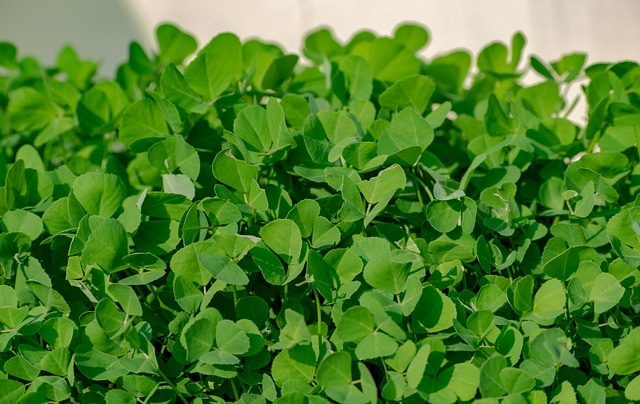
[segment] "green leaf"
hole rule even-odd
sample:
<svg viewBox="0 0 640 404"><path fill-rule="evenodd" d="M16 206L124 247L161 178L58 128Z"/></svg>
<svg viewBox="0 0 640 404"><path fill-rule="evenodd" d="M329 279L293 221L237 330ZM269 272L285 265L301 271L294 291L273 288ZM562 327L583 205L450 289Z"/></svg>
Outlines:
<svg viewBox="0 0 640 404"><path fill-rule="evenodd" d="M287 215L287 219L293 220L299 228L301 236L307 238L311 235L314 227L315 220L320 213L320 207L315 200L306 199L298 202Z"/></svg>
<svg viewBox="0 0 640 404"><path fill-rule="evenodd" d="M162 178L163 182L163 193L184 195L187 199L192 200L195 196L195 187L193 183L187 176L180 174L163 174Z"/></svg>
<svg viewBox="0 0 640 404"><path fill-rule="evenodd" d="M125 145L135 151L143 151L157 141L169 137L169 131L163 113L154 101L144 98L129 105L124 111L120 120L119 138Z"/></svg>
<svg viewBox="0 0 640 404"><path fill-rule="evenodd" d="M251 321L259 327L262 327L269 317L269 311L270 309L268 303L263 299L257 296L248 296L239 299L235 307L237 317L241 319L247 319Z"/></svg>
<svg viewBox="0 0 640 404"><path fill-rule="evenodd" d="M395 164L379 172L377 176L369 180L361 181L357 185L367 201L372 204L377 203L392 197L396 190L405 188L406 182L406 177L402 168L399 165Z"/></svg>
<svg viewBox="0 0 640 404"><path fill-rule="evenodd" d="M245 285L249 283L249 279L241 268L227 257L204 252L198 254L197 259L200 266L208 271L214 278L233 285Z"/></svg>
<svg viewBox="0 0 640 404"><path fill-rule="evenodd" d="M609 354L608 361L608 366L611 373L615 375L627 375L632 374L640 370L640 363L637 359L640 355L640 328L634 328L628 335L623 338L618 346Z"/></svg>
<svg viewBox="0 0 640 404"><path fill-rule="evenodd" d="M260 231L260 235L264 241L273 251L284 259L287 263L291 264L299 262L302 249L302 237L299 227L291 219L277 219L266 224Z"/></svg>
<svg viewBox="0 0 640 404"><path fill-rule="evenodd" d="M640 227L640 207L632 207L621 212L609 219L606 227L607 233L617 238L625 244L630 246L635 249L640 249L640 230L635 230Z"/></svg>
<svg viewBox="0 0 640 404"><path fill-rule="evenodd" d="M68 371L70 360L70 355L69 351L65 348L59 348L52 351L47 352L40 362L40 367L42 370L58 376L66 376Z"/></svg>
<svg viewBox="0 0 640 404"><path fill-rule="evenodd" d="M162 61L170 63L180 63L197 49L197 43L194 37L189 34L184 32L174 25L170 24L161 24L156 30L156 37L159 48L159 57Z"/></svg>
<svg viewBox="0 0 640 404"><path fill-rule="evenodd" d="M347 55L339 62L340 70L345 74L347 83L346 86L352 99L368 100L373 90L373 71L371 66L366 59L360 56L352 55Z"/></svg>
<svg viewBox="0 0 640 404"><path fill-rule="evenodd" d="M228 33L223 33L212 39L199 53L195 60L190 63L185 70L184 76L190 87L207 100L214 100L225 91L230 84L241 77L242 61L242 46L239 39L235 35Z"/></svg>
<svg viewBox="0 0 640 404"><path fill-rule="evenodd" d="M547 326L554 324L557 317L565 313L566 293L561 282L556 279L551 279L542 284L534 296L532 313L527 317L539 324Z"/></svg>
<svg viewBox="0 0 640 404"><path fill-rule="evenodd" d="M409 365L406 373L407 385L412 388L417 388L423 378L431 350L431 346L429 344L425 344L416 352L415 356Z"/></svg>
<svg viewBox="0 0 640 404"><path fill-rule="evenodd" d="M420 155L434 140L434 133L432 128L429 123L411 108L405 108L397 114L392 117L390 126L381 136L378 142L378 154L396 155L403 161L410 165L414 165Z"/></svg>
<svg viewBox="0 0 640 404"><path fill-rule="evenodd" d="M426 108L432 95L435 90L435 84L429 77L419 75L410 76L396 82L388 88L380 95L379 100L381 106L393 110L407 108L413 108L418 115L422 115Z"/></svg>
<svg viewBox="0 0 640 404"><path fill-rule="evenodd" d="M548 119L562 107L563 101L559 94L559 88L557 83L553 81L548 81L523 89L519 94L524 105L537 116L542 119Z"/></svg>
<svg viewBox="0 0 640 404"><path fill-rule="evenodd" d="M596 315L598 315L614 307L622 298L625 292L625 288L621 286L617 279L612 275L608 273L600 273L595 279L589 296L589 300L594 302L594 311Z"/></svg>
<svg viewBox="0 0 640 404"><path fill-rule="evenodd" d="M341 239L341 235L340 230L327 219L321 216L317 216L314 222L313 228L312 247L319 250L328 248L339 243Z"/></svg>
<svg viewBox="0 0 640 404"><path fill-rule="evenodd" d="M115 299L121 306L125 313L131 316L142 316L143 312L142 307L139 300L137 296L132 288L128 286L120 284L113 284L108 286L108 291Z"/></svg>
<svg viewBox="0 0 640 404"><path fill-rule="evenodd" d="M183 310L189 314L195 314L199 309L203 299L203 293L196 287L192 281L185 280L181 275L175 275L173 283L173 291L176 302Z"/></svg>
<svg viewBox="0 0 640 404"><path fill-rule="evenodd" d="M531 310L533 302L532 301L533 297L534 279L532 276L528 275L523 277L516 279L507 291L508 300L511 305L519 314L523 314Z"/></svg>
<svg viewBox="0 0 640 404"><path fill-rule="evenodd" d="M223 183L243 192L248 194L252 181L256 181L259 170L258 166L253 166L242 160L239 160L234 157L227 151L222 151L217 154L213 162L213 173L216 179Z"/></svg>
<svg viewBox="0 0 640 404"><path fill-rule="evenodd" d="M33 366L21 355L17 355L12 357L4 363L4 371L8 374L12 376L23 380L32 381L39 375L40 369Z"/></svg>
<svg viewBox="0 0 640 404"><path fill-rule="evenodd" d="M360 306L354 306L344 312L336 327L335 334L340 340L347 342L358 342L373 332L374 322L373 317L367 308Z"/></svg>
<svg viewBox="0 0 640 404"><path fill-rule="evenodd" d="M204 354L210 351L213 345L216 327L213 328L208 318L200 318L189 324L186 327L181 333L180 340L186 349L187 359L190 362L195 362Z"/></svg>
<svg viewBox="0 0 640 404"><path fill-rule="evenodd" d="M404 78L418 73L420 69L420 63L412 51L406 48L400 41L390 38L377 38L371 41L363 41L356 44L353 49L352 53L366 58L372 66L375 78L383 82L395 82Z"/></svg>
<svg viewBox="0 0 640 404"><path fill-rule="evenodd" d="M208 240L190 244L177 251L172 257L169 265L172 271L181 276L186 280L193 282L201 286L208 284L212 277L211 272L204 266L200 259L200 254L206 253L208 255L220 257L224 257L224 253L219 245L214 241ZM209 261L216 261L213 258Z"/></svg>
<svg viewBox="0 0 640 404"><path fill-rule="evenodd" d="M470 363L456 363L453 367L448 369L443 372L442 378L446 380L445 374L450 369L451 374L448 387L452 390L461 401L471 401L476 396L476 392L480 384L480 370L474 365Z"/></svg>
<svg viewBox="0 0 640 404"><path fill-rule="evenodd" d="M105 271L111 273L124 269L126 264L122 260L124 256L128 255L129 251L126 231L121 223L115 219L104 219L92 230L82 250L81 260L84 265L97 265Z"/></svg>
<svg viewBox="0 0 640 404"><path fill-rule="evenodd" d="M22 87L12 92L8 104L6 108L10 125L17 131L21 132L42 129L47 125L58 115L59 111L58 107L49 99L33 88L29 87Z"/></svg>
<svg viewBox="0 0 640 404"><path fill-rule="evenodd" d="M196 181L200 173L200 159L196 149L185 141L183 137L178 135L164 140L153 145L149 150L148 155L149 161L161 170L167 170L171 173L178 169L191 180Z"/></svg>
<svg viewBox="0 0 640 404"><path fill-rule="evenodd" d="M27 211L20 209L6 212L2 217L2 231L9 232L24 233L34 242L44 230L42 221L39 216Z"/></svg>
<svg viewBox="0 0 640 404"><path fill-rule="evenodd" d="M193 108L201 104L200 96L191 88L179 70L173 64L169 64L163 71L160 82L162 93L167 99L178 107L184 110L189 111Z"/></svg>
<svg viewBox="0 0 640 404"><path fill-rule="evenodd" d="M412 23L403 23L396 28L393 35L397 40L404 44L405 47L416 52L428 44L430 38L428 30L424 26Z"/></svg>
<svg viewBox="0 0 640 404"><path fill-rule="evenodd" d="M352 382L351 357L347 352L336 352L325 357L318 367L317 372L317 380L319 384L325 388L336 386L347 385Z"/></svg>
<svg viewBox="0 0 640 404"><path fill-rule="evenodd" d="M127 195L126 189L124 184L116 175L105 173L92 172L81 175L74 180L72 189L75 197L85 210L92 215L99 215L108 218L113 216L120 208Z"/></svg>
<svg viewBox="0 0 640 404"><path fill-rule="evenodd" d="M495 355L485 361L480 370L479 388L483 397L498 397L506 394L505 387L502 382L501 372L508 366L505 358L499 355Z"/></svg>
<svg viewBox="0 0 640 404"><path fill-rule="evenodd" d="M394 294L398 294L405 289L411 266L411 261L414 257L400 251L396 251L379 259L371 260L365 265L363 273L365 281L375 288L387 291Z"/></svg>
<svg viewBox="0 0 640 404"><path fill-rule="evenodd" d="M515 368L505 368L500 371L500 380L503 386L509 394L521 394L533 390L536 384L535 379L522 370Z"/></svg>
<svg viewBox="0 0 640 404"><path fill-rule="evenodd" d="M544 273L552 277L562 280L566 280L573 275L578 268L580 262L592 260L595 256L595 252L592 248L581 246L577 247L572 247L564 251L547 262L543 269Z"/></svg>
<svg viewBox="0 0 640 404"><path fill-rule="evenodd" d="M311 382L314 377L316 365L316 361L314 352L310 345L300 345L284 350L275 356L272 363L271 371L274 382L281 388L287 380L295 380L307 383Z"/></svg>
<svg viewBox="0 0 640 404"><path fill-rule="evenodd" d="M412 320L414 325L423 328L429 332L438 332L450 328L453 324L453 320L456 315L455 305L451 299L433 286L428 285L423 288L422 293L417 305L412 314Z"/></svg>
<svg viewBox="0 0 640 404"><path fill-rule="evenodd" d="M110 299L104 298L97 304L95 314L97 323L104 331L108 335L112 337L121 331L125 324L125 314L119 310L115 304Z"/></svg>
<svg viewBox="0 0 640 404"><path fill-rule="evenodd" d="M459 226L462 226L463 231L468 234L472 232L475 226L475 222L477 209L475 202L469 198L465 197L461 199L439 200L432 200L427 207L426 215L429 222L436 230L445 233L450 232Z"/></svg>
<svg viewBox="0 0 640 404"><path fill-rule="evenodd" d="M21 383L17 381L13 380L5 379L0 379L0 397L2 397L2 401L6 403L16 402L24 394L25 390L25 386Z"/></svg>
<svg viewBox="0 0 640 404"><path fill-rule="evenodd" d="M394 339L383 333L378 331L375 331L360 341L356 347L355 353L359 360L364 360L390 356L397 351L398 345Z"/></svg>
<svg viewBox="0 0 640 404"><path fill-rule="evenodd" d="M629 400L633 400L635 401L640 400L640 375L632 379L630 383L626 386L625 391L625 397Z"/></svg>
<svg viewBox="0 0 640 404"><path fill-rule="evenodd" d="M4 209L15 209L38 206L44 200L52 196L54 188L52 180L44 173L31 168L25 168L25 164L24 160L17 160L9 169L6 173L5 188L5 204Z"/></svg>
<svg viewBox="0 0 640 404"><path fill-rule="evenodd" d="M239 355L245 354L249 350L250 344L250 340L246 333L236 324L229 320L221 320L216 327L216 340L219 349L230 354Z"/></svg>
<svg viewBox="0 0 640 404"><path fill-rule="evenodd" d="M0 42L0 66L6 67L8 69L12 69L17 66L17 49L15 45L9 42Z"/></svg>
<svg viewBox="0 0 640 404"><path fill-rule="evenodd" d="M514 123L513 121L504 110L502 106L494 94L489 95L487 110L485 116L485 125L487 132L490 136L503 136L513 134L514 130Z"/></svg>

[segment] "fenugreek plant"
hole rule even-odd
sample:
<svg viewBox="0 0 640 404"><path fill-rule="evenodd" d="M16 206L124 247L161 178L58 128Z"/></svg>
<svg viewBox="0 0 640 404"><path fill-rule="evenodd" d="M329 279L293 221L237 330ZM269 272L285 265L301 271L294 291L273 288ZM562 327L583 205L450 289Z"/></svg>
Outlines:
<svg viewBox="0 0 640 404"><path fill-rule="evenodd" d="M128 59L111 79L96 77L97 63L81 59L71 47L64 47L53 67L20 55L13 44L0 42L0 401L15 403L65 402L96 403L242 402L247 403L355 403L554 402L621 403L640 398L640 198L640 66L635 61L586 65L586 54L572 53L548 63L532 55L523 61L524 35L516 33L509 44L492 42L475 56L463 49L435 56L428 51L429 31L415 24L403 24L389 37L362 31L343 44L324 28L305 37L301 55L288 54L275 44L222 33L200 49L193 36L172 25L159 26L154 51L132 42ZM587 100L583 121L567 119L580 98ZM533 70L538 84L524 84L523 75ZM566 99L571 87L582 86L578 99Z"/></svg>

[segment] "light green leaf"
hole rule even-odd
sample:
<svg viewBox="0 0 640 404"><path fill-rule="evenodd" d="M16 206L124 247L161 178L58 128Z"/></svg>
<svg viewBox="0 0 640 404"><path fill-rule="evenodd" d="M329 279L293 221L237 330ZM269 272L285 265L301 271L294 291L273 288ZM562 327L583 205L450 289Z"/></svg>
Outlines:
<svg viewBox="0 0 640 404"><path fill-rule="evenodd" d="M120 122L119 139L127 146L138 152L144 151L155 142L161 139L169 137L170 132L162 112L155 102L146 98L144 98L129 105L123 113Z"/></svg>
<svg viewBox="0 0 640 404"><path fill-rule="evenodd" d="M244 354L249 350L250 344L249 338L245 332L233 322L225 319L219 322L216 327L216 343L219 349L225 352L236 355L240 355Z"/></svg>
<svg viewBox="0 0 640 404"><path fill-rule="evenodd" d="M232 156L229 151L225 151L223 150L217 154L213 162L213 175L221 182L245 193L249 193L252 181L256 180L259 170L258 166L253 166L242 160L239 160Z"/></svg>
<svg viewBox="0 0 640 404"><path fill-rule="evenodd" d="M409 107L414 109L419 116L424 112L435 89L435 83L428 77L420 75L413 75L396 82L384 91L379 97L380 105L391 110L400 109Z"/></svg>
<svg viewBox="0 0 640 404"><path fill-rule="evenodd" d="M351 355L343 351L341 352L336 352L325 357L318 367L317 372L317 380L320 385L326 388L334 386L347 385L352 381L351 360Z"/></svg>
<svg viewBox="0 0 640 404"><path fill-rule="evenodd" d="M438 332L449 328L453 326L453 320L456 316L456 310L455 305L451 299L433 286L429 285L423 288L421 296L417 305L412 314L412 319L414 326L423 328L429 332Z"/></svg>
<svg viewBox="0 0 640 404"><path fill-rule="evenodd" d="M73 192L78 201L87 212L92 215L99 215L108 218L114 215L120 208L127 195L126 189L124 184L120 178L112 174L94 172L90 172L77 177L73 183Z"/></svg>
<svg viewBox="0 0 640 404"><path fill-rule="evenodd" d="M195 60L188 65L185 71L184 76L191 88L192 88L205 99L210 101L215 99L225 91L234 80L239 80L242 74L242 46L239 39L234 34L228 33L223 33L212 39L199 53Z"/></svg>
<svg viewBox="0 0 640 404"><path fill-rule="evenodd" d="M156 30L156 37L159 48L159 56L162 61L173 63L181 63L183 60L197 49L197 43L194 37L171 24L161 24Z"/></svg>
<svg viewBox="0 0 640 404"><path fill-rule="evenodd" d="M399 189L404 189L406 182L406 177L403 169L399 165L395 164L379 172L377 176L369 180L361 181L357 185L367 201L372 204L380 202L392 196Z"/></svg>
<svg viewBox="0 0 640 404"><path fill-rule="evenodd" d="M169 265L172 271L181 276L186 280L192 281L201 286L208 284L212 277L212 275L207 268L204 267L198 255L205 253L215 256L224 257L224 253L218 243L212 240L208 240L190 244L177 251L172 257Z"/></svg>
<svg viewBox="0 0 640 404"><path fill-rule="evenodd" d="M8 115L9 123L15 130L20 132L36 130L44 127L48 124L55 118L59 111L58 107L47 97L31 87L25 86L18 89L12 92L6 107Z"/></svg>
<svg viewBox="0 0 640 404"><path fill-rule="evenodd" d="M378 154L390 155L396 155L403 161L410 165L415 164L420 155L434 140L434 133L432 128L428 122L418 113L413 108L406 108L393 116L389 128L383 132L378 142Z"/></svg>
<svg viewBox="0 0 640 404"><path fill-rule="evenodd" d="M108 335L112 337L121 331L125 323L125 314L119 310L115 303L107 298L103 298L96 306L95 315L97 323L104 331Z"/></svg>
<svg viewBox="0 0 640 404"><path fill-rule="evenodd" d="M610 354L608 358L608 366L611 373L619 375L628 375L636 372L640 370L640 342L640 328L634 328L628 335L623 338L621 342Z"/></svg>
<svg viewBox="0 0 640 404"><path fill-rule="evenodd" d="M370 311L364 307L360 306L355 306L345 311L342 316L336 327L335 334L340 340L347 342L358 342L373 332L374 322L373 317Z"/></svg>
<svg viewBox="0 0 640 404"><path fill-rule="evenodd" d="M363 274L366 282L375 288L387 291L397 295L405 289L411 266L411 260L413 260L413 256L404 252L396 250L389 254L368 262L364 268Z"/></svg>
<svg viewBox="0 0 640 404"><path fill-rule="evenodd" d="M273 380L280 388L287 380L297 380L306 383L313 381L316 365L315 353L310 345L299 345L294 347L284 350L274 357L271 369Z"/></svg>
<svg viewBox="0 0 640 404"><path fill-rule="evenodd" d="M192 201L195 196L195 187L192 181L187 176L180 174L162 174L163 188L164 193L184 195L188 199Z"/></svg>
<svg viewBox="0 0 640 404"><path fill-rule="evenodd" d="M2 217L2 231L9 232L24 233L34 242L44 230L42 221L39 216L38 216L33 213L20 209L6 212Z"/></svg>
<svg viewBox="0 0 640 404"><path fill-rule="evenodd" d="M121 223L115 219L104 219L96 227L92 229L82 251L81 260L84 265L97 265L105 271L111 273L124 269L126 265L123 261L123 257L129 254L129 251L126 231Z"/></svg>
<svg viewBox="0 0 640 404"><path fill-rule="evenodd" d="M198 264L209 272L214 278L233 285L245 285L249 283L249 279L242 269L234 262L225 256L202 252L197 255Z"/></svg>
<svg viewBox="0 0 640 404"><path fill-rule="evenodd" d="M149 161L162 171L167 170L171 173L178 169L191 180L196 181L200 172L200 158L195 148L186 142L182 136L177 135L164 140L153 145L148 152L148 157Z"/></svg>
<svg viewBox="0 0 640 404"><path fill-rule="evenodd" d="M526 317L539 324L547 326L552 325L559 316L565 313L566 293L560 280L555 279L551 279L542 284L536 293L534 299L532 313Z"/></svg>
<svg viewBox="0 0 640 404"><path fill-rule="evenodd" d="M190 362L195 362L204 354L210 351L213 345L216 328L216 326L212 326L210 320L206 318L200 318L189 324L186 327L180 335L180 341L186 349L187 359Z"/></svg>
<svg viewBox="0 0 640 404"><path fill-rule="evenodd" d="M639 375L634 378L631 381L626 387L625 390L625 396L628 400L632 400L635 401L640 400L640 375Z"/></svg>
<svg viewBox="0 0 640 404"><path fill-rule="evenodd" d="M421 381L425 373L426 366L431 352L431 345L425 344L416 352L415 356L409 365L407 369L406 376L408 386L412 388L417 388Z"/></svg>
<svg viewBox="0 0 640 404"><path fill-rule="evenodd" d="M277 219L266 224L260 231L260 235L264 241L274 252L282 257L286 262L291 264L299 262L302 249L302 239L299 227L291 219Z"/></svg>
<svg viewBox="0 0 640 404"><path fill-rule="evenodd" d="M594 311L596 315L598 315L614 307L622 298L625 292L625 288L621 286L617 279L609 273L600 273L595 279L589 296L589 300L594 302Z"/></svg>
<svg viewBox="0 0 640 404"><path fill-rule="evenodd" d="M386 357L395 353L398 348L397 342L389 336L379 331L375 331L360 341L356 347L355 354L361 360L373 359L381 357Z"/></svg>
<svg viewBox="0 0 640 404"><path fill-rule="evenodd" d="M329 220L322 216L317 216L314 222L313 228L312 247L319 250L328 248L340 242L341 238L340 230L329 221Z"/></svg>

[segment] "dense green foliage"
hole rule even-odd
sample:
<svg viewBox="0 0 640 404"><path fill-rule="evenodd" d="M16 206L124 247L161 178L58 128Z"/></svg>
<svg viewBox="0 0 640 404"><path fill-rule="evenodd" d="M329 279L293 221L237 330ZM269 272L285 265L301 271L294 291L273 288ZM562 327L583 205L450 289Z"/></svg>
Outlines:
<svg viewBox="0 0 640 404"><path fill-rule="evenodd" d="M482 49L475 59L464 49L433 57L423 50L430 40L426 29L406 23L387 38L364 31L342 44L323 28L305 37L302 60L269 43L222 34L200 49L192 36L169 24L157 29L158 50L150 53L135 42L113 80L96 76L97 65L65 47L51 69L29 57L19 58L15 46L0 42L0 401L30 403L61 401L125 403L218 402L239 400L246 403L493 402L626 402L640 397L640 199L636 198L640 184L640 66L634 62L585 66L586 56L576 52L549 63L534 57L523 63L524 37L517 32L509 45L497 41ZM565 98L570 87L581 85L589 119L583 127L566 118L576 103ZM532 70L540 83L526 86L521 77Z"/></svg>

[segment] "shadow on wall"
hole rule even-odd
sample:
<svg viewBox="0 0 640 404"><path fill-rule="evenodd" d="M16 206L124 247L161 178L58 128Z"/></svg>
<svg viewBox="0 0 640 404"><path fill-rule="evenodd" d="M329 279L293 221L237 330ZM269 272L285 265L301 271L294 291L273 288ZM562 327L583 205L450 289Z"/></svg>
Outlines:
<svg viewBox="0 0 640 404"><path fill-rule="evenodd" d="M151 34L142 27L135 12L127 0L106 0L102 1L90 0L2 0L0 7L0 41L8 41L17 45L20 56L34 55L45 64L53 64L59 52L65 44L71 44L77 51L80 58L101 61L100 71L101 75L112 76L117 65L128 57L128 46L133 39L148 44L152 43Z"/></svg>

